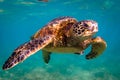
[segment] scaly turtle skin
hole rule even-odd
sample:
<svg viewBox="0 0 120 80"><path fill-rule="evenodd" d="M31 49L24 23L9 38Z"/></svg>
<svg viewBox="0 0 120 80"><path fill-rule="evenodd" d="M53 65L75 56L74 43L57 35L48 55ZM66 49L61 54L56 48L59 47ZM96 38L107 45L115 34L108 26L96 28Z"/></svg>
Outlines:
<svg viewBox="0 0 120 80"><path fill-rule="evenodd" d="M92 46L91 52L86 55L86 59L91 59L96 57L101 54L102 54L106 47L106 42L100 37L93 37L93 36L98 30L98 26L96 22L92 20L88 20L80 21L78 22L75 18L69 17L60 17L53 20L46 25L35 34L33 35L31 40L30 41L25 43L17 48L18 49L15 49L11 56L8 59L3 66L3 69L6 70L13 67L19 63L23 61L30 56L38 51L42 49L43 54L43 58L46 63L48 63L50 59L50 55L52 52L69 53L81 54L89 45L93 45Z"/></svg>

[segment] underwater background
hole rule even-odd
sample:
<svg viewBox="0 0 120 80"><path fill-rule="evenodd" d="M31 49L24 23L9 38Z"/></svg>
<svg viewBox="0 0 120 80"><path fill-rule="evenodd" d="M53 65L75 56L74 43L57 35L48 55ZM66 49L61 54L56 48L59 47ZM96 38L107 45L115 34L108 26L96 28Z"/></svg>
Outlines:
<svg viewBox="0 0 120 80"><path fill-rule="evenodd" d="M0 0L0 80L120 80L120 5L120 0L48 0L48 2L33 0ZM6 71L2 70L2 66L7 59L12 53L14 49L25 42L30 40L30 38L35 32L41 28L50 21L55 18L62 16L71 16L75 18L80 21L81 20L91 19L97 21L99 26L99 32L95 35L97 36L101 36L107 43L107 48L103 53L103 54L94 59L90 60L85 60L85 56L90 50L90 48L86 49L84 55L66 54L55 54L53 53L51 57L50 63L47 65L43 62L41 51L38 52L27 59L23 62L12 68Z"/></svg>

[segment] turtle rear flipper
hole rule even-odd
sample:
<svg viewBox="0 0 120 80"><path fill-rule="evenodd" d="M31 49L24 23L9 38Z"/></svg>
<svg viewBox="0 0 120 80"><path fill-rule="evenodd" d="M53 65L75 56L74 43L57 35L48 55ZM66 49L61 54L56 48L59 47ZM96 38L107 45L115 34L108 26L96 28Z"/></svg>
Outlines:
<svg viewBox="0 0 120 80"><path fill-rule="evenodd" d="M106 49L107 45L105 41L100 37L95 37L97 38L93 38L92 41L92 49L90 53L86 55L86 59L92 59L98 56L103 53L104 50Z"/></svg>
<svg viewBox="0 0 120 80"><path fill-rule="evenodd" d="M43 58L45 63L49 63L51 52L50 52L43 50L42 51Z"/></svg>
<svg viewBox="0 0 120 80"><path fill-rule="evenodd" d="M43 48L51 42L52 42L53 36L51 35L47 36L46 36L42 38L36 38L32 40L31 40L28 42L22 45L16 49L15 50L5 63L3 66L3 69L6 70L13 67L19 63L23 61L30 56L36 52Z"/></svg>

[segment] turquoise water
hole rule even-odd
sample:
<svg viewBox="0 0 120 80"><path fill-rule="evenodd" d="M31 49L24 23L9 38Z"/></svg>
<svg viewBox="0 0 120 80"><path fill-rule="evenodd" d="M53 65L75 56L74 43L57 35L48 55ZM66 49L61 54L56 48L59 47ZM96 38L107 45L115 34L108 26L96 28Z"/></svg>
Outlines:
<svg viewBox="0 0 120 80"><path fill-rule="evenodd" d="M88 0L50 0L47 2L40 2L36 0L0 0L0 35L1 33L0 42L0 80L120 80L120 53L119 55L120 46L119 48L120 42L119 32L120 26L120 9L119 5L120 1L118 0L98 0L94 1ZM99 31L96 35L96 36L100 36L106 40L107 44L107 48L104 53L100 56L92 60L87 60L85 59L85 55L90 51L90 47L85 51L84 55L64 54L52 54L50 63L47 66L43 61L42 56L40 51L30 57L26 60L20 64L19 64L13 68L5 71L1 69L3 64L8 57L10 56L14 49L20 45L21 44L29 40L31 36L32 35L39 29L46 24L51 20L60 16L71 16L79 20L90 19L92 19L98 22L99 26Z"/></svg>

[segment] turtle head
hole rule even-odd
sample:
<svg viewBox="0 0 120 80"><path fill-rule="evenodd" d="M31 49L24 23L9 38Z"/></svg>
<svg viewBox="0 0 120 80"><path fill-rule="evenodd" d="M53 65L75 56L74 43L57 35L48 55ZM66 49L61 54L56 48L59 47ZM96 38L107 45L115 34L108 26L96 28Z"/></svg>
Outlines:
<svg viewBox="0 0 120 80"><path fill-rule="evenodd" d="M98 26L97 22L96 22L92 20L84 20L82 21L81 21L73 25L72 31L72 35L75 37L78 37L82 39L84 38L85 39L91 37L97 32L98 32Z"/></svg>

